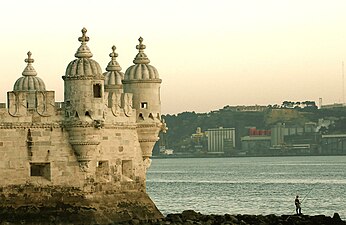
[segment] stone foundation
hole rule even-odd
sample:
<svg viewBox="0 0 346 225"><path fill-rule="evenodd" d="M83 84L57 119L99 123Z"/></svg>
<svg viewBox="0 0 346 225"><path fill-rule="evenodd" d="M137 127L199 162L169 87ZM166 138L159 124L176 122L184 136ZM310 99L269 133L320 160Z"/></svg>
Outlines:
<svg viewBox="0 0 346 225"><path fill-rule="evenodd" d="M92 224L112 224L135 219L140 221L155 220L163 218L162 214L159 211L146 193L140 192L106 193L99 194L95 193L86 194L77 188L69 187L39 187L31 185L13 185L0 188L0 224L33 224L37 225L50 224L81 224L85 225Z"/></svg>

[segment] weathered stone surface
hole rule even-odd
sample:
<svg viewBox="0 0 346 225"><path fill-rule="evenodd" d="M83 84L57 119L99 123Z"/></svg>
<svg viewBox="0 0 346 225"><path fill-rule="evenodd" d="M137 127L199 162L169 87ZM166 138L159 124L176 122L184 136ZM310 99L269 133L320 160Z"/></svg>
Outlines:
<svg viewBox="0 0 346 225"><path fill-rule="evenodd" d="M12 186L12 193L6 193L2 189L0 197L0 222L9 222L15 224L50 224L54 223L67 224L107 224L115 222L128 221L135 219L139 221L158 219L162 218L162 214L158 210L146 193L139 192L104 194L97 194L87 195L81 190L71 187L45 187L23 186ZM23 193L21 199L14 193Z"/></svg>

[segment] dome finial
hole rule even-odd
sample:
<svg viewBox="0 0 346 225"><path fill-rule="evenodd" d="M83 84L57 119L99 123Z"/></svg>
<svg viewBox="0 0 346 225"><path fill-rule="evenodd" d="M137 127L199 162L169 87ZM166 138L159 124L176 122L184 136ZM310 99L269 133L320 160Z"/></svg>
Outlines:
<svg viewBox="0 0 346 225"><path fill-rule="evenodd" d="M75 55L75 57L80 58L91 58L93 55L90 50L88 46L85 44L89 41L89 37L87 36L86 35L87 30L88 29L84 28L80 31L82 32L82 37L79 37L78 40L79 41L81 42L81 46L78 49Z"/></svg>
<svg viewBox="0 0 346 225"><path fill-rule="evenodd" d="M116 60L116 57L118 57L118 54L114 51L116 50L116 46L114 44L112 47L112 52L108 55L111 57L111 61L108 64L106 68L106 71L120 71L122 69Z"/></svg>
<svg viewBox="0 0 346 225"><path fill-rule="evenodd" d="M146 47L143 43L142 45L143 39L141 36L138 40L139 41L139 45L136 45L136 49L140 50L139 51L139 53L138 53L133 61L136 64L146 64L150 63L150 61L147 56L144 52L144 50Z"/></svg>
<svg viewBox="0 0 346 225"><path fill-rule="evenodd" d="M27 54L28 58L24 60L27 64L27 65L23 71L22 74L24 76L36 76L37 74L37 73L32 65L32 64L34 61L33 57L32 59L31 57L32 53L29 51Z"/></svg>
<svg viewBox="0 0 346 225"><path fill-rule="evenodd" d="M109 55L112 59L112 60L116 58L117 56L118 58L118 54L116 52L115 54L116 47L114 44L112 47L112 53L109 54Z"/></svg>
<svg viewBox="0 0 346 225"><path fill-rule="evenodd" d="M141 36L138 40L139 41L139 45L136 45L136 49L140 50L139 51L139 52L143 52L143 51L146 47L143 43L142 45L143 39Z"/></svg>
<svg viewBox="0 0 346 225"><path fill-rule="evenodd" d="M85 27L81 30L82 34L82 37L79 37L78 40L83 43L88 42L89 41L89 37L86 36L87 29Z"/></svg>
<svg viewBox="0 0 346 225"><path fill-rule="evenodd" d="M27 53L28 57L28 58L24 60L26 63L30 64L34 62L34 59L31 58L32 53L30 51Z"/></svg>

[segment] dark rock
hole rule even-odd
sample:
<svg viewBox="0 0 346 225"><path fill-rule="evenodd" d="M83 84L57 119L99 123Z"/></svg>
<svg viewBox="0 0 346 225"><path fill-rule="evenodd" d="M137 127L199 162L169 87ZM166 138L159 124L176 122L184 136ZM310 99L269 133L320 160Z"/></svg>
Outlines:
<svg viewBox="0 0 346 225"><path fill-rule="evenodd" d="M184 221L181 219L181 215L179 214L169 214L166 216L166 220L172 222L177 223L177 222L181 223Z"/></svg>
<svg viewBox="0 0 346 225"><path fill-rule="evenodd" d="M201 214L196 212L193 210L186 210L182 212L182 218L184 221L189 220L196 221L194 220L199 220L199 219L201 215Z"/></svg>
<svg viewBox="0 0 346 225"><path fill-rule="evenodd" d="M341 221L341 219L338 213L334 213L333 218L334 219L332 220Z"/></svg>
<svg viewBox="0 0 346 225"><path fill-rule="evenodd" d="M238 223L238 219L233 215L225 214L224 216L226 221L234 224Z"/></svg>

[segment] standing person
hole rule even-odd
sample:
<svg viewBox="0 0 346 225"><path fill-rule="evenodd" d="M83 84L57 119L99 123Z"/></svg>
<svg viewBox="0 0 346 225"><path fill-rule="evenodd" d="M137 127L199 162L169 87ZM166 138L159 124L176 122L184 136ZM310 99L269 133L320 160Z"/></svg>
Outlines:
<svg viewBox="0 0 346 225"><path fill-rule="evenodd" d="M298 216L299 215L301 214L301 208L298 194L295 199L296 212Z"/></svg>

